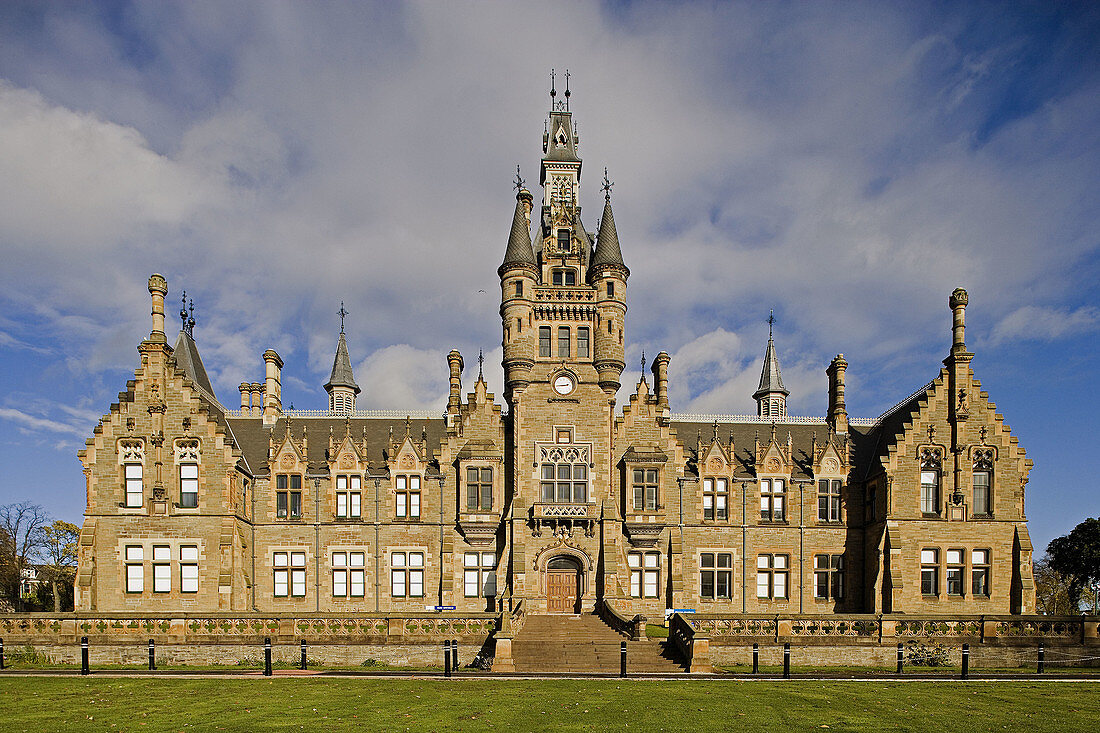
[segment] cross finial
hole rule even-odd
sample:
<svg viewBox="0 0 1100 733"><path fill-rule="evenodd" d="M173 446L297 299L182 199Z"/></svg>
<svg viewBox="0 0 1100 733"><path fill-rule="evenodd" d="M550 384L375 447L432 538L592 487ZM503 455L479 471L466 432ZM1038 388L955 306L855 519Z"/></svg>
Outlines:
<svg viewBox="0 0 1100 733"><path fill-rule="evenodd" d="M608 171L606 167L605 167L603 180L601 190L605 192L605 199L609 201L610 195L610 191L614 184L614 182L610 181L608 177Z"/></svg>
<svg viewBox="0 0 1100 733"><path fill-rule="evenodd" d="M344 302L341 300L341 305L338 314L340 316L341 324L341 328L340 333L344 335L345 329L344 323L346 315L349 315L344 306Z"/></svg>
<svg viewBox="0 0 1100 733"><path fill-rule="evenodd" d="M478 359L479 367L479 375L478 377L479 381L483 380L483 366L484 358L482 349L479 349L479 355Z"/></svg>
<svg viewBox="0 0 1100 733"><path fill-rule="evenodd" d="M182 330L186 331L187 327L187 299L186 292L184 289L181 294L182 307L180 313Z"/></svg>
<svg viewBox="0 0 1100 733"><path fill-rule="evenodd" d="M774 317L774 312L773 308L770 312L769 318L767 322L769 323L769 340L771 340L773 336L773 327L776 320Z"/></svg>
<svg viewBox="0 0 1100 733"><path fill-rule="evenodd" d="M525 186L525 180L521 177L520 172L520 165L517 164L516 169L516 178L514 183L514 187L517 191L522 190Z"/></svg>
<svg viewBox="0 0 1100 733"><path fill-rule="evenodd" d="M189 314L186 323L185 328L187 335L193 337L193 330L196 323L193 315L194 309L193 299L188 299L188 308Z"/></svg>
<svg viewBox="0 0 1100 733"><path fill-rule="evenodd" d="M570 73L568 68L565 73L566 83L566 88L564 94L566 102L566 112L569 108L568 106L571 93L569 87L569 83Z"/></svg>
<svg viewBox="0 0 1100 733"><path fill-rule="evenodd" d="M642 377L644 377L645 367L646 361L645 354L643 349L641 353L640 364L640 373Z"/></svg>
<svg viewBox="0 0 1100 733"><path fill-rule="evenodd" d="M553 105L553 101L556 97L555 76L555 70L552 68L550 76L551 76L551 87L550 94L552 101L552 107Z"/></svg>

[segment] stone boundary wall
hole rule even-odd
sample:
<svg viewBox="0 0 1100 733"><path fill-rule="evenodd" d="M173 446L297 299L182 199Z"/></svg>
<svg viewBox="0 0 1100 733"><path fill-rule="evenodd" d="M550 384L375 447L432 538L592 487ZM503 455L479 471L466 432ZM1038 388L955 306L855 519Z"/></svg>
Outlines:
<svg viewBox="0 0 1100 733"><path fill-rule="evenodd" d="M484 644L498 628L499 615L491 613L439 613L391 615L387 614L178 614L172 615L64 613L58 614L0 614L0 637L9 649L24 645L38 646L79 644L82 637L87 637L91 646L145 644L152 638L157 645L260 645L268 637L274 645L306 642L310 645L357 646L416 645L441 643L444 639L457 639L466 644Z"/></svg>
<svg viewBox="0 0 1100 733"><path fill-rule="evenodd" d="M792 664L820 666L845 665L895 668L898 643L902 645L907 667L914 647L937 650L946 655L948 665L961 665L962 644L969 644L971 667L1035 667L1040 643L1044 648L1046 665L1100 667L1100 617L1078 616L1063 617L974 615L949 617L925 615L765 615L674 614L670 621L670 636L693 670L707 666L752 665L752 644L759 644L760 665L781 665L784 643L791 644Z"/></svg>

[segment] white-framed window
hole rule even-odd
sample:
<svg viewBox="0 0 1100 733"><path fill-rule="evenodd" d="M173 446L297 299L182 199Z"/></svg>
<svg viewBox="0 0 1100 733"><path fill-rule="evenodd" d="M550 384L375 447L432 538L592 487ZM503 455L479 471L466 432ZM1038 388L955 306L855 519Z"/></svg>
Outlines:
<svg viewBox="0 0 1100 733"><path fill-rule="evenodd" d="M495 574L496 556L494 552L465 552L464 557L464 567L463 584L465 597L490 597L496 595L496 581Z"/></svg>
<svg viewBox="0 0 1100 733"><path fill-rule="evenodd" d="M129 545L124 548L126 583L126 593L142 593L144 589L144 551L142 545Z"/></svg>
<svg viewBox="0 0 1100 733"><path fill-rule="evenodd" d="M198 504L198 490L199 480L197 463L180 463L179 468L180 502L180 506L186 508L197 508Z"/></svg>
<svg viewBox="0 0 1100 733"><path fill-rule="evenodd" d="M391 553L391 595L398 598L403 597L415 598L424 596L424 553L419 551L400 551Z"/></svg>
<svg viewBox="0 0 1100 733"><path fill-rule="evenodd" d="M845 574L844 558L842 554L820 554L814 556L814 597L823 600L839 600L844 598Z"/></svg>
<svg viewBox="0 0 1100 733"><path fill-rule="evenodd" d="M152 549L153 573L153 593L166 593L170 592L172 587L171 574L171 550L170 546L164 545L154 545Z"/></svg>
<svg viewBox="0 0 1100 733"><path fill-rule="evenodd" d="M703 516L704 520L724 521L728 519L728 478L703 478Z"/></svg>
<svg viewBox="0 0 1100 733"><path fill-rule="evenodd" d="M715 600L732 598L732 553L726 552L702 552L700 556L700 596L704 599Z"/></svg>
<svg viewBox="0 0 1100 733"><path fill-rule="evenodd" d="M395 479L395 485L396 517L400 519L419 520L421 512L421 477L417 475L397 475Z"/></svg>
<svg viewBox="0 0 1100 733"><path fill-rule="evenodd" d="M991 567L990 552L988 549L973 549L971 555L972 593L975 596L988 597L990 594L990 571Z"/></svg>
<svg viewBox="0 0 1100 733"><path fill-rule="evenodd" d="M789 576L789 556L785 554L759 554L757 561L757 597L763 599L784 599L788 598Z"/></svg>
<svg viewBox="0 0 1100 733"><path fill-rule="evenodd" d="M656 511L658 507L659 470L655 468L634 468L633 473L633 510L638 511Z"/></svg>
<svg viewBox="0 0 1100 733"><path fill-rule="evenodd" d="M273 554L274 582L274 596L279 597L304 597L306 593L306 553L298 551L278 551Z"/></svg>
<svg viewBox="0 0 1100 733"><path fill-rule="evenodd" d="M925 596L939 596L939 550L936 548L925 548L921 550L921 593Z"/></svg>
<svg viewBox="0 0 1100 733"><path fill-rule="evenodd" d="M841 481L836 479L819 479L818 484L818 522L841 522Z"/></svg>
<svg viewBox="0 0 1100 733"><path fill-rule="evenodd" d="M492 467L477 467L471 466L466 468L466 508L468 512L487 511L492 511L493 504L492 497Z"/></svg>
<svg viewBox="0 0 1100 733"><path fill-rule="evenodd" d="M199 568L198 564L199 556L198 546L194 545L180 545L180 567L181 587L180 589L182 593L197 593L199 586Z"/></svg>
<svg viewBox="0 0 1100 733"><path fill-rule="evenodd" d="M991 471L982 469L976 469L973 473L972 479L973 493L972 513L977 516L987 516L991 514Z"/></svg>
<svg viewBox="0 0 1100 733"><path fill-rule="evenodd" d="M630 552L628 556L628 565L630 569L630 592L632 598L655 598L659 597L660 581L660 552Z"/></svg>
<svg viewBox="0 0 1100 733"><path fill-rule="evenodd" d="M946 593L950 596L962 596L964 593L965 559L965 549L952 548L946 551Z"/></svg>
<svg viewBox="0 0 1100 733"><path fill-rule="evenodd" d="M785 520L785 479L775 478L777 479L762 479L760 483L760 513L762 521L780 522Z"/></svg>
<svg viewBox="0 0 1100 733"><path fill-rule="evenodd" d="M336 518L361 518L362 477L358 475L337 475L336 506Z"/></svg>
<svg viewBox="0 0 1100 733"><path fill-rule="evenodd" d="M124 463L125 489L125 506L131 508L143 507L143 465L140 463Z"/></svg>
<svg viewBox="0 0 1100 733"><path fill-rule="evenodd" d="M363 597L365 593L365 551L340 551L333 552L331 561L332 565L333 597Z"/></svg>
<svg viewBox="0 0 1100 733"><path fill-rule="evenodd" d="M921 513L928 515L936 515L940 514L941 492L941 474L942 460L938 449L925 448L921 451L920 466L920 482L921 486L920 503Z"/></svg>

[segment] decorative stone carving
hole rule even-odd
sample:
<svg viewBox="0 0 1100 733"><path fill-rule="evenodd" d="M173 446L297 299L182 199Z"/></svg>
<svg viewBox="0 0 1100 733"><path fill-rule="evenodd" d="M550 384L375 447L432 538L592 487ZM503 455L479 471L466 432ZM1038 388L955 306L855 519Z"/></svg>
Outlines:
<svg viewBox="0 0 1100 733"><path fill-rule="evenodd" d="M119 450L122 462L140 463L144 461L144 444L140 441L133 441L125 440L120 442L119 446Z"/></svg>

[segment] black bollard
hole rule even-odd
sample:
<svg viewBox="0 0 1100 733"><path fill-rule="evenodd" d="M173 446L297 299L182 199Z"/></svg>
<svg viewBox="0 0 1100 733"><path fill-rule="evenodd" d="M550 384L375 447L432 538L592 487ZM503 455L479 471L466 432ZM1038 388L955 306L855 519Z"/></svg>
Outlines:
<svg viewBox="0 0 1100 733"><path fill-rule="evenodd" d="M896 661L896 673L900 675L903 673L903 662L904 658L903 653L903 645L900 643L897 644Z"/></svg>
<svg viewBox="0 0 1100 733"><path fill-rule="evenodd" d="M155 663L155 643L153 639L150 639L148 645L148 669L151 671L155 671L156 668Z"/></svg>
<svg viewBox="0 0 1100 733"><path fill-rule="evenodd" d="M450 644L450 640L444 640L443 645L444 671L445 677L451 677L451 665Z"/></svg>
<svg viewBox="0 0 1100 733"><path fill-rule="evenodd" d="M969 661L970 653L969 644L963 644L962 649L962 666L961 679L966 680L969 676Z"/></svg>
<svg viewBox="0 0 1100 733"><path fill-rule="evenodd" d="M306 643L303 639L300 644L300 670L307 670L307 648Z"/></svg>
<svg viewBox="0 0 1100 733"><path fill-rule="evenodd" d="M458 639L451 640L451 661L452 670L455 674L459 670L458 649Z"/></svg>
<svg viewBox="0 0 1100 733"><path fill-rule="evenodd" d="M620 646L620 677L626 678L627 674L627 641L621 641Z"/></svg>
<svg viewBox="0 0 1100 733"><path fill-rule="evenodd" d="M784 679L790 679L790 643L784 643L783 674Z"/></svg>
<svg viewBox="0 0 1100 733"><path fill-rule="evenodd" d="M265 637L264 644L264 676L272 676L272 654L270 637Z"/></svg>
<svg viewBox="0 0 1100 733"><path fill-rule="evenodd" d="M1045 651L1044 646L1041 642L1038 647L1037 673L1043 673L1045 666Z"/></svg>
<svg viewBox="0 0 1100 733"><path fill-rule="evenodd" d="M89 664L89 646L87 637L83 636L81 639L81 675L87 675L90 673Z"/></svg>
<svg viewBox="0 0 1100 733"><path fill-rule="evenodd" d="M752 673L756 675L759 671L759 644L754 642L752 649Z"/></svg>
<svg viewBox="0 0 1100 733"><path fill-rule="evenodd" d="M0 670L5 669L4 652L3 639L0 639Z"/></svg>

